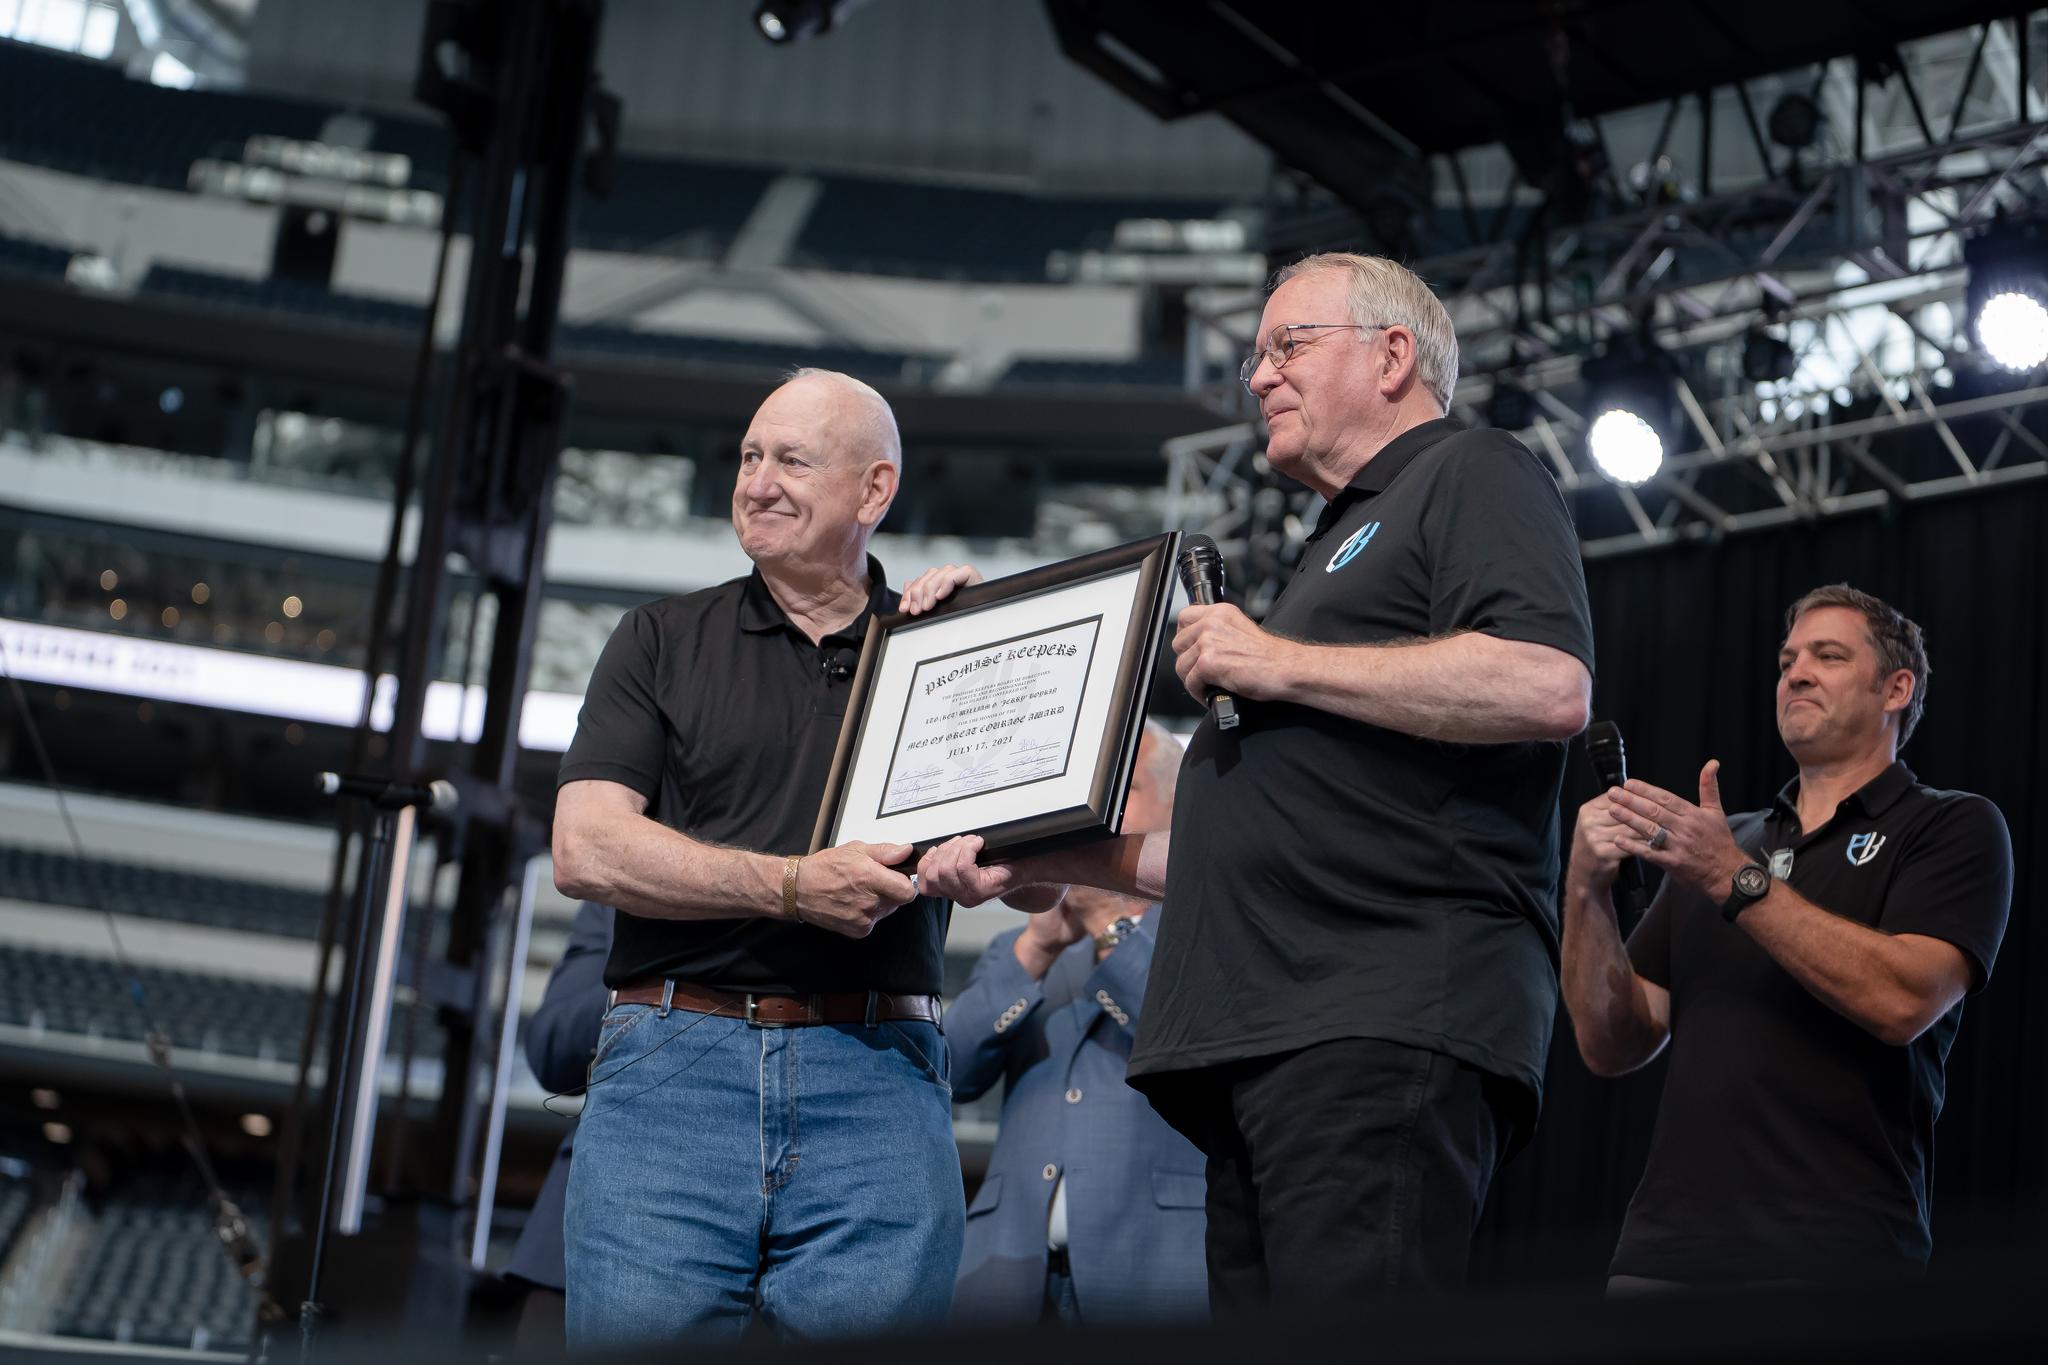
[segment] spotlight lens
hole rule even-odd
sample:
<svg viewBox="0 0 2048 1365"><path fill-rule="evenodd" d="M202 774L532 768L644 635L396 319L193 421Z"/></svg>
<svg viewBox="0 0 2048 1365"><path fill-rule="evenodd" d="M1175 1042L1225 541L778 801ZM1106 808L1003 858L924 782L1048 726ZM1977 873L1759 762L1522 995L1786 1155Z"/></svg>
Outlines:
<svg viewBox="0 0 2048 1365"><path fill-rule="evenodd" d="M757 22L762 32L769 40L777 42L784 41L787 36L787 29L780 17L772 11L764 10L758 15Z"/></svg>
<svg viewBox="0 0 2048 1365"><path fill-rule="evenodd" d="M1980 340L1994 361L2005 369L2016 372L2034 369L2048 360L2048 308L2031 296L2017 292L2002 292L1991 297L1980 310L1977 329Z"/></svg>
<svg viewBox="0 0 2048 1365"><path fill-rule="evenodd" d="M1638 414L1622 408L1612 408L1600 414L1591 425L1588 435L1589 451L1594 462L1605 476L1618 483L1632 485L1641 483L1656 473L1664 458L1663 443L1655 429Z"/></svg>

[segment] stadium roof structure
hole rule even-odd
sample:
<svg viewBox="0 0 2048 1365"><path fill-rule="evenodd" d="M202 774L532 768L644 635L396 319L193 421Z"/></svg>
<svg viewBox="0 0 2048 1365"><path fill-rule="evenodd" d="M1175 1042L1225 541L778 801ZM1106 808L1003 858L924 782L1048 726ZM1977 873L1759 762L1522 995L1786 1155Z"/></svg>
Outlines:
<svg viewBox="0 0 2048 1365"><path fill-rule="evenodd" d="M1392 23L1384 7L1353 4L1253 4L1243 0L1047 0L1048 11L1067 54L1164 119L1218 112L1354 208L1368 209L1384 197L1388 169L1413 159L1493 142L1513 143L1534 129L1556 126L1561 111L1583 120L1842 56L1848 48L1876 59L1912 39L2012 16L2016 6L1996 0L1798 0L1455 0L1403 9Z"/></svg>
<svg viewBox="0 0 2048 1365"><path fill-rule="evenodd" d="M1558 473L1590 556L1625 553L2007 485L2048 475L2048 387L2038 375L1999 375L1971 334L1966 247L1985 232L2048 222L2048 101L2041 89L2042 16L2008 4L1838 0L1771 6L1740 0L1448 3L1408 14L1396 45L1368 6L1163 5L1146 0L1046 0L1068 53L1161 115L1222 112L1271 148L1283 168L1265 227L1270 260L1331 248L1374 250L1410 262L1447 301L1465 353L1455 415L1515 429ZM1257 293L1207 300L1192 311L1207 345L1189 348L1218 421L1165 445L1175 524L1209 530L1242 563L1249 597L1276 590L1312 518L1312 500L1268 471L1235 371L1260 310ZM1591 359L1625 344L1662 357L1676 383L1665 461L1640 485L1613 482L1587 458ZM1751 352L1778 363L1756 374Z"/></svg>

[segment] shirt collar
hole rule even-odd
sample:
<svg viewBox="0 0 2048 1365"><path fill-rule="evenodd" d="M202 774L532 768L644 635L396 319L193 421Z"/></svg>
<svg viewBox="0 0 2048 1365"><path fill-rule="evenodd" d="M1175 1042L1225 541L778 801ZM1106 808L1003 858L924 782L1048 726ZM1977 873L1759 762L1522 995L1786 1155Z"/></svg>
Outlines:
<svg viewBox="0 0 2048 1365"><path fill-rule="evenodd" d="M1902 760L1895 760L1890 766L1842 801L1836 812L1852 807L1867 818L1877 818L1892 806L1917 780L1915 775ZM1796 820L1800 781L1796 776L1781 789L1773 803L1773 813Z"/></svg>
<svg viewBox="0 0 2048 1365"><path fill-rule="evenodd" d="M1401 433L1380 449L1324 509L1315 531L1320 536L1342 511L1360 498L1380 494L1421 454L1441 441L1466 429L1462 423L1447 417L1428 421Z"/></svg>
<svg viewBox="0 0 2048 1365"><path fill-rule="evenodd" d="M755 567L750 573L742 589L738 622L741 630L758 633L796 629L769 590L759 568ZM873 555L867 557L867 568L871 583L869 600L861 614L847 625L830 633L826 638L863 638L870 618L894 610L898 595L888 587L882 566Z"/></svg>

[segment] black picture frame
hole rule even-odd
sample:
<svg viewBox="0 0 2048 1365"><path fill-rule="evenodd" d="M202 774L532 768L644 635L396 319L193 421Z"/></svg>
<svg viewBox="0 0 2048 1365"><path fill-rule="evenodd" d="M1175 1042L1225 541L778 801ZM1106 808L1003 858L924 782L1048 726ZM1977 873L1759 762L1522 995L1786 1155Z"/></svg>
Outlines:
<svg viewBox="0 0 2048 1365"><path fill-rule="evenodd" d="M886 719L900 711L906 699L877 695L876 680L895 633L903 627L972 614L1095 579L1137 570L1138 579L1131 606L1132 620L1116 663L1108 720L1094 753L1073 755L1070 761L1086 761L1094 766L1086 799L981 828L952 828L943 816L949 800L919 808L933 811L931 835L910 840L919 851L958 835L974 832L984 839L985 853L1018 856L1113 836L1119 832L1157 659L1173 597L1175 559L1181 534L1169 532L959 590L930 611L915 616L899 612L870 619L811 844L812 853L839 842L849 777L865 744L893 742L895 732Z"/></svg>

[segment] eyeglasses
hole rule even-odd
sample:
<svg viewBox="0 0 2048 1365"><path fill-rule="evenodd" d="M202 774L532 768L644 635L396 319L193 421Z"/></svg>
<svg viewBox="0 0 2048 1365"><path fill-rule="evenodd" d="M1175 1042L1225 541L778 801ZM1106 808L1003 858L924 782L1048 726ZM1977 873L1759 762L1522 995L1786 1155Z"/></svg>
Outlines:
<svg viewBox="0 0 2048 1365"><path fill-rule="evenodd" d="M1239 370L1240 381L1248 388L1262 363L1269 361L1276 370L1283 369L1307 342L1296 338L1295 333L1335 329L1381 330L1393 324L1297 324L1279 324L1268 335L1263 345L1245 358Z"/></svg>

